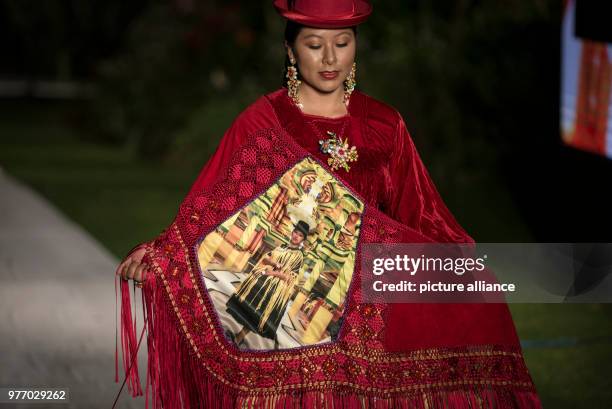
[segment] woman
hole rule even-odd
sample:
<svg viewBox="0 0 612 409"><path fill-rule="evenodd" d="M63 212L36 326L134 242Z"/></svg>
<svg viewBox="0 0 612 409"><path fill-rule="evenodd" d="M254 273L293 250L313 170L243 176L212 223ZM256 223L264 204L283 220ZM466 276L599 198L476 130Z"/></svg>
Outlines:
<svg viewBox="0 0 612 409"><path fill-rule="evenodd" d="M289 243L277 247L265 254L254 267L249 276L240 285L235 294L231 296L227 303L228 312L239 322L244 326L234 341L240 345L247 333L253 330L268 338L276 339L276 331L290 297L293 293L297 277L304 260L304 255L300 247L308 234L309 227L307 223L300 220L292 231Z"/></svg>
<svg viewBox="0 0 612 409"><path fill-rule="evenodd" d="M355 304L345 282L330 305L348 305L337 322L343 322L337 342L321 347L262 353L243 352L216 335L220 331L213 314L203 321L185 323L187 316L178 314L185 334L206 369L202 369L193 356L181 342L174 332L167 330L170 320L151 319L157 333L149 342L149 366L155 370L151 382L167 408L203 404L218 407L416 407L420 408L457 407L537 408L541 406L524 362L511 317L506 304ZM474 242L454 218L441 199L420 158L400 114L395 109L355 89L357 25L367 20L373 7L365 0L274 0L274 7L288 20L285 34L286 60L286 86L259 98L236 119L193 185L178 218L188 238L191 223L200 223L209 213L199 213L198 203L212 202L201 206L217 211L224 206L237 206L232 196L243 189L233 184L217 189L213 187L240 172L256 150L250 148L256 139L264 145L277 131L288 137L279 139L308 154L368 205L362 220L362 241L425 241L463 243ZM141 285L146 280L145 298L153 304L161 281L166 285L177 271L193 269L188 260L182 268L180 256L156 263L185 239L175 225L163 234L174 238L145 243L135 248L118 268L118 274ZM182 311L181 299L189 304L193 292L189 280L178 280L174 287L167 285L174 311ZM199 197L200 192L225 190L233 189L225 203ZM261 160L271 168L280 157L260 149ZM182 377L169 369L175 361L184 359ZM159 349L172 350L170 359L160 355ZM134 331L129 323L124 325L124 332ZM138 377L133 371L126 371L131 380ZM266 145L270 149L281 149L278 144ZM127 345L127 353L134 353L134 346ZM208 307L206 296L198 302ZM252 171L252 183L259 173Z"/></svg>

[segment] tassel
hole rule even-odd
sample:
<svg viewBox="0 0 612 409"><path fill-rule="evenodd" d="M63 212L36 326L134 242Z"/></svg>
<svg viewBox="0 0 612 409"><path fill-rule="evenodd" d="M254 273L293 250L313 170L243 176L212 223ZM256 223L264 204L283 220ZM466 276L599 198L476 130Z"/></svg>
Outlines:
<svg viewBox="0 0 612 409"><path fill-rule="evenodd" d="M140 384L137 360L137 355L138 347L136 344L136 314L134 314L133 328L132 324L131 303L129 291L129 281L121 279L119 270L125 261L137 250L149 244L146 242L135 245L127 254L117 268L115 272L115 367L115 383L119 382L118 346L117 313L118 298L117 281L119 279L121 295L121 340L124 370L126 379L128 382L128 390L132 392L132 396L142 396L142 391ZM145 329L143 327L143 334Z"/></svg>
<svg viewBox="0 0 612 409"><path fill-rule="evenodd" d="M121 279L120 285L121 293L121 338L124 370L127 381L128 390L134 397L143 395L143 392L140 383L138 368L137 357L136 324L132 317L129 281Z"/></svg>

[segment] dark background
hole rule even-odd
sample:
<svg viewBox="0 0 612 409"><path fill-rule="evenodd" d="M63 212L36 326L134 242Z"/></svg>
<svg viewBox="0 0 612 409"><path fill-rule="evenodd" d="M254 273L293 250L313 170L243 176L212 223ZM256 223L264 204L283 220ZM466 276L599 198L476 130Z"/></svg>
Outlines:
<svg viewBox="0 0 612 409"><path fill-rule="evenodd" d="M505 4L471 1L376 2L376 13L359 29L358 88L400 109L434 180L462 223L479 241L512 241L521 237L494 219L503 218L505 210L483 190L504 188L534 241L607 241L610 225L610 200L604 189L612 171L611 160L562 146L558 133L561 3L556 1L512 2ZM87 99L71 112L73 124L82 126L87 138L133 147L140 156L155 161L187 163L197 171L235 115L258 96L280 86L282 70L282 22L272 9L256 2L136 1L6 1L0 2L0 43L5 56L0 63L0 77L7 80L86 82L94 86ZM606 14L580 5L578 27L585 35L602 36L601 24L585 24Z"/></svg>

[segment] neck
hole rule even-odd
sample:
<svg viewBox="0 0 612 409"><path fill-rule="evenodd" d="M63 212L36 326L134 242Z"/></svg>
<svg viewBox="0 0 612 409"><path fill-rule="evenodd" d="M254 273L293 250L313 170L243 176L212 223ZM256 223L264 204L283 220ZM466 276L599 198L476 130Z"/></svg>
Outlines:
<svg viewBox="0 0 612 409"><path fill-rule="evenodd" d="M317 90L304 82L300 85L299 94L299 99L302 105L302 111L309 114L331 117L336 117L346 115L348 112L347 106L343 103L344 94L344 90L342 86L333 91L329 92L322 92Z"/></svg>

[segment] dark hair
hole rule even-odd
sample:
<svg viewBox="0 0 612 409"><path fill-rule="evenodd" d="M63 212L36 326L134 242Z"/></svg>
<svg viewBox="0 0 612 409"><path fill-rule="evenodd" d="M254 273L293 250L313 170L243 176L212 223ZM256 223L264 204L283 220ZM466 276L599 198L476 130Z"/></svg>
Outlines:
<svg viewBox="0 0 612 409"><path fill-rule="evenodd" d="M305 26L301 24L295 22L291 20L287 20L285 29L284 38L288 45L292 48L294 47L295 41L301 30ZM285 62L283 72L283 76L281 82L285 88L286 84L287 67L291 64L288 56L285 52ZM350 28L352 29L355 36L357 35L357 26L351 26Z"/></svg>

